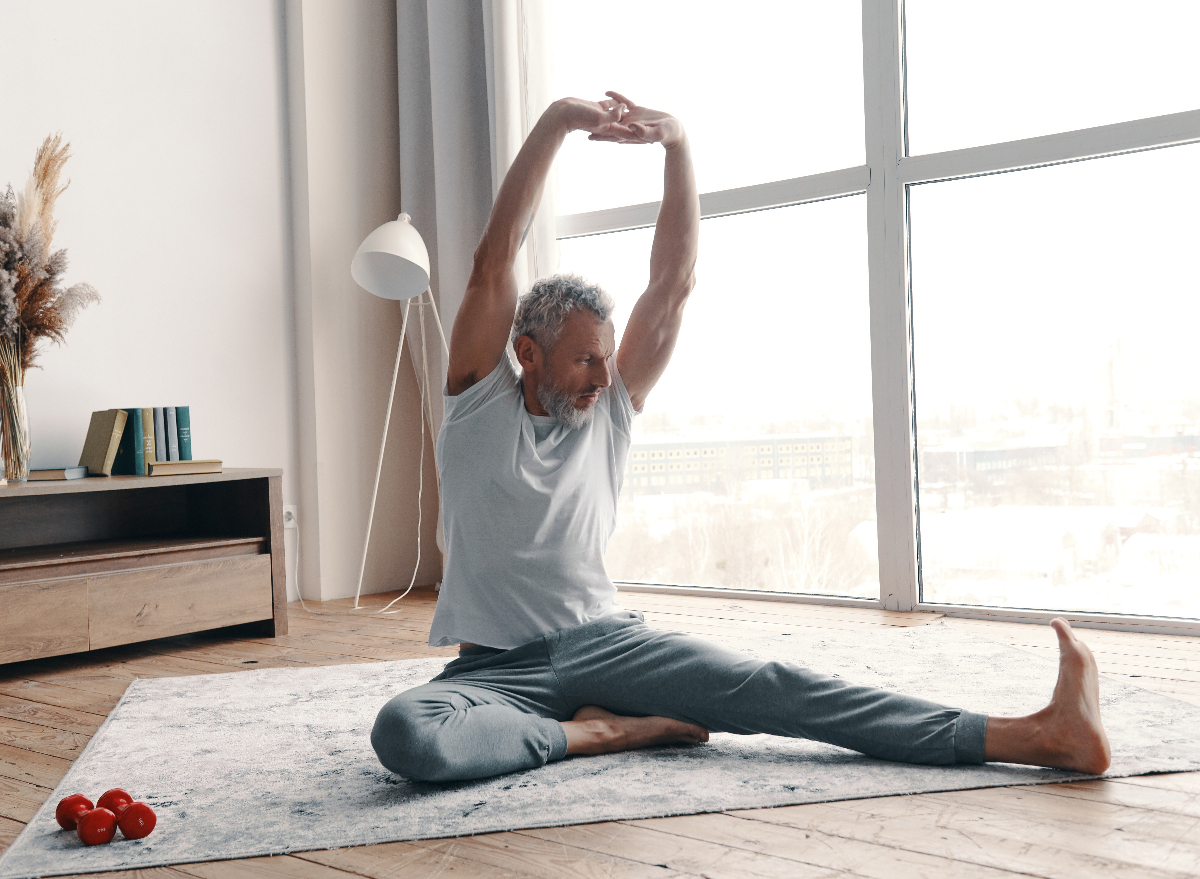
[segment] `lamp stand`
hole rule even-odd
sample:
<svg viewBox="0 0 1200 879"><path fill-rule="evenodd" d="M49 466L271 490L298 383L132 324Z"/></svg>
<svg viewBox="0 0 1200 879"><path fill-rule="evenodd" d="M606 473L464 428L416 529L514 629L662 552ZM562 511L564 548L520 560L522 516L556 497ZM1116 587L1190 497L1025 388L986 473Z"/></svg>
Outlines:
<svg viewBox="0 0 1200 879"><path fill-rule="evenodd" d="M411 299L405 299L402 323L388 398L378 461L374 480L363 551L355 596L354 608L358 609L368 552L378 492L399 371L409 315ZM417 304L420 308L427 304L432 308L437 328L447 355L449 351L440 319L431 291L428 289L417 297ZM424 343L424 318L421 314L422 336L422 358L426 381L421 382L422 392L421 419L425 418L424 395L428 377L426 359L427 354ZM428 304L421 300L428 294ZM419 556L419 533L418 535L418 560ZM422 452L424 439L422 430Z"/></svg>

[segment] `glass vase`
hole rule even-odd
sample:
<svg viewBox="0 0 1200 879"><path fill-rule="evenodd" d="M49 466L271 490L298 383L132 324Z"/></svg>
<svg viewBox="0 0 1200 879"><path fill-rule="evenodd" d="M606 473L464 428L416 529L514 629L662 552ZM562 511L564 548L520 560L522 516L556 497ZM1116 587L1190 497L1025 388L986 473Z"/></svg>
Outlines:
<svg viewBox="0 0 1200 879"><path fill-rule="evenodd" d="M28 480L31 443L26 404L23 386L19 386L0 384L0 462L3 466L3 473L9 482L24 482Z"/></svg>

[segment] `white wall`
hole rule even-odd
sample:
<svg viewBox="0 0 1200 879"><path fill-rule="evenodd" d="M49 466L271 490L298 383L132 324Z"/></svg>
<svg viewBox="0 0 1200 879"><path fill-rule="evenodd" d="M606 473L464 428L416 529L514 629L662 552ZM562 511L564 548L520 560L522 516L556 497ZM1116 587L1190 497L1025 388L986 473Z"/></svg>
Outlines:
<svg viewBox="0 0 1200 879"><path fill-rule="evenodd" d="M202 4L41 2L0 2L4 121L0 128L0 182L22 188L44 136L60 130L73 149L64 173L73 183L58 202L55 246L69 249L68 283L87 280L97 288L104 301L82 313L63 347L49 346L26 380L35 468L77 463L92 410L116 407L190 404L196 457L220 457L229 466L283 467L291 477L295 467L292 343L278 27L273 3L230 0ZM294 495L294 479L286 479L285 495Z"/></svg>
<svg viewBox="0 0 1200 879"><path fill-rule="evenodd" d="M279 2L272 0L209 0L193 3L0 0L4 123L0 127L0 182L23 186L37 148L48 133L61 130L73 149L65 172L74 182L58 203L56 246L68 248L71 263L66 280L92 282L104 301L84 311L62 347L49 346L26 381L35 467L76 463L92 410L114 407L190 404L196 457L220 457L227 466L283 467L285 503L301 505L305 597L348 595L354 587L399 323L398 311L353 285L348 264L360 238L399 209L394 3L390 0ZM417 458L420 451L417 388L407 357L402 372L365 593L407 585L416 555ZM434 582L441 572L432 532L437 510L430 446L426 447L424 549L418 584ZM286 19L313 18L307 42L289 90ZM297 81L307 88L307 120L288 119Z"/></svg>

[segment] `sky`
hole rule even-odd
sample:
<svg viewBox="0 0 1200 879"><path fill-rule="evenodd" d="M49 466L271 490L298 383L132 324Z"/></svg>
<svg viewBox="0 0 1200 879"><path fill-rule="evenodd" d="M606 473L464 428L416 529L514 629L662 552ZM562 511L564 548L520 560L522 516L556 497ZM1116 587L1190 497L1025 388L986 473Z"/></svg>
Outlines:
<svg viewBox="0 0 1200 879"><path fill-rule="evenodd" d="M1102 379L1114 344L1121 344L1122 391L1129 406L1163 407L1200 394L1191 339L1200 320L1200 283L1191 254L1200 236L1199 144L1040 169L911 188L914 336L918 415L969 402L987 410L1015 397L1091 405L1103 394ZM658 0L593 4L559 0L551 3L555 59L555 93L597 98L609 87L678 116L688 127L702 193L853 166L864 162L860 4L749 0L731 17L726 4ZM827 415L853 420L870 414L865 198L860 196L703 222L698 278L675 359L649 403L685 418L696 412L754 413L762 423ZM1009 0L1003 4L908 0L906 10L910 155L959 148L1200 108L1200 56L1189 43L1200 30L1200 3L1158 0L1129 3ZM568 139L557 164L558 213L566 214L661 198L662 151L591 143L578 133ZM620 300L619 324L646 282L650 229L561 241L560 269L580 272L610 289ZM597 34L613 37L597 49Z"/></svg>

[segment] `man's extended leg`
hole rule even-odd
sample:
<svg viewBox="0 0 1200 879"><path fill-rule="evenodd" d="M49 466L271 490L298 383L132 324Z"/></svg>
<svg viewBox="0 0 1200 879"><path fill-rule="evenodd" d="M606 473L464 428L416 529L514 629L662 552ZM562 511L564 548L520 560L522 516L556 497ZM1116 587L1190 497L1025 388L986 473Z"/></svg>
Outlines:
<svg viewBox="0 0 1200 879"><path fill-rule="evenodd" d="M664 715L712 729L739 733L766 732L826 741L883 758L923 763L981 762L986 759L1064 766L1089 771L1103 771L1108 761L1107 742L1099 725L1094 661L1064 623L1056 624L1064 644L1063 668L1052 705L1030 718L995 719L872 688L855 686L787 663L762 662L691 636L650 630L629 620L587 643L576 636L602 634L591 626L550 639L556 668L570 695L616 714L587 707L565 725L569 753L600 753L624 749L625 725L646 724L646 718L625 718L618 715ZM1047 736L1057 737L1065 747L1054 748ZM1095 730L1103 741L1097 747Z"/></svg>

